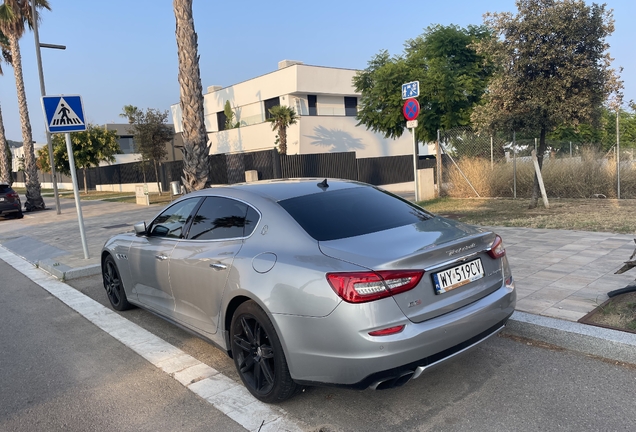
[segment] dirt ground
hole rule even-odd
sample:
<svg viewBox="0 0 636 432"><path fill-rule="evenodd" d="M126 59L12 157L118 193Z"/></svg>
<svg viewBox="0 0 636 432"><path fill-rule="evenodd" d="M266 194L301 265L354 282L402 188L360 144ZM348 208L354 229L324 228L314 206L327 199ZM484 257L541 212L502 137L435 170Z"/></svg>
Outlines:
<svg viewBox="0 0 636 432"><path fill-rule="evenodd" d="M630 293L622 294L611 298L597 308L589 315L581 321L585 323L599 325L636 333L636 291Z"/></svg>

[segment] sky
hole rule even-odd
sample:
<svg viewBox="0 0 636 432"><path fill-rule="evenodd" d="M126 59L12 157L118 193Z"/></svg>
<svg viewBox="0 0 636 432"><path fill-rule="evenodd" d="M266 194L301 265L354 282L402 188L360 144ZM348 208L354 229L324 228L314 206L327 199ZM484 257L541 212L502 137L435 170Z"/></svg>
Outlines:
<svg viewBox="0 0 636 432"><path fill-rule="evenodd" d="M226 1L194 0L193 14L197 33L203 91L210 85L228 86L276 70L278 62L284 59L299 60L310 65L358 69L364 69L370 59L384 48L394 55L402 52L405 41L421 34L427 26L436 24L465 26L483 24L483 13L516 11L514 0L445 0L423 0L396 2L370 0L272 1ZM78 94L82 96L86 120L96 124L126 122L119 116L125 104L168 111L171 105L179 102L178 67L173 6L171 0L111 0L102 2L81 0L48 0L52 11L42 11L39 32L41 42L67 46L66 50L41 49L47 95ZM615 67L622 66L625 100L636 99L636 27L633 22L636 15L636 0L607 0L607 6L613 9L617 29L608 40ZM39 143L46 142L33 33L28 31L20 41L27 99L34 140ZM12 67L3 64L4 76L0 77L0 102L7 140L22 141L15 83Z"/></svg>

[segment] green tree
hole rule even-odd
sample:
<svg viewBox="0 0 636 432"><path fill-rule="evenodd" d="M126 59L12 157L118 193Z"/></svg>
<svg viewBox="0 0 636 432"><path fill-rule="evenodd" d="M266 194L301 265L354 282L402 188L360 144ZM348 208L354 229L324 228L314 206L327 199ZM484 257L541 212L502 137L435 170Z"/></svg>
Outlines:
<svg viewBox="0 0 636 432"><path fill-rule="evenodd" d="M276 142L279 147L279 154L287 154L287 128L291 125L295 124L299 118L294 109L287 106L278 105L268 109L271 116L267 121L271 122L272 130L277 132Z"/></svg>
<svg viewBox="0 0 636 432"><path fill-rule="evenodd" d="M382 134L387 138L399 138L407 125L402 113L403 101L401 93L401 84L413 81L420 81L420 95L418 99L422 110L415 130L417 141L436 141L437 129L446 129L469 124L472 110L484 92L493 69L473 47L473 43L490 37L489 31L484 26L470 26L464 29L454 25L445 26L435 25L427 28L422 35L406 42L404 54L392 57L385 49L370 60L366 69L357 73L353 80L354 88L362 94L359 103L358 116L359 124Z"/></svg>
<svg viewBox="0 0 636 432"><path fill-rule="evenodd" d="M188 192L203 189L210 183L210 168L208 159L210 148L204 121L203 93L200 75L197 46L197 35L195 31L192 10L192 0L173 0L173 6L176 22L176 35L179 69L178 78L180 86L180 106L182 111L184 171L183 184Z"/></svg>
<svg viewBox="0 0 636 432"><path fill-rule="evenodd" d="M602 151L608 151L616 144L616 112L606 107L602 107L600 119L596 124L586 122L580 124L575 127L570 125L559 125L546 137L550 140L570 141L574 143L593 146ZM621 108L619 112L620 135L621 147L636 147L636 110L632 108L626 109Z"/></svg>
<svg viewBox="0 0 636 432"><path fill-rule="evenodd" d="M8 183L10 186L12 183L11 153L7 142L5 132L1 109L0 110L0 182ZM5 35L0 32L0 48L3 61L8 64L11 64L11 54L8 40ZM0 61L0 75L3 75L3 71L1 65L1 59Z"/></svg>
<svg viewBox="0 0 636 432"><path fill-rule="evenodd" d="M94 166L98 166L100 162L115 162L115 154L121 153L116 133L99 126L88 124L85 131L71 133L71 140L76 168L83 169L84 193L88 193L87 180L87 169ZM52 138L54 161L56 170L66 175L70 175L70 167L68 154L66 146L65 134L53 134ZM50 172L48 147L46 146L38 151L38 155L37 164L42 171L46 172Z"/></svg>
<svg viewBox="0 0 636 432"><path fill-rule="evenodd" d="M167 155L166 143L173 139L174 135L173 128L167 125L168 117L168 111L161 111L148 108L145 112L140 110L136 113L132 123L133 138L135 145L136 151L141 154L142 160L142 165L146 161L153 161L158 189L161 195L161 189L158 172L158 166Z"/></svg>
<svg viewBox="0 0 636 432"><path fill-rule="evenodd" d="M225 102L224 109L224 114L226 118L225 124L225 128L223 129L230 129L237 128L240 126L240 122L235 122L235 114L231 107L229 100Z"/></svg>
<svg viewBox="0 0 636 432"><path fill-rule="evenodd" d="M538 160L541 168L546 147L546 136L560 125L571 125L575 127L582 122L594 122L599 118L601 106L611 93L619 90L620 84L614 70L610 68L611 59L607 51L608 45L605 40L614 30L611 11L605 10L605 5L587 4L582 0L516 0L517 14L505 13L488 13L485 19L486 23L496 37L477 42L477 51L492 58L498 69L488 88L483 105L474 110L472 121L482 129L490 131L495 129L533 131L539 135ZM535 209L540 193L536 173L530 207Z"/></svg>
<svg viewBox="0 0 636 432"><path fill-rule="evenodd" d="M24 33L26 23L30 27L34 25L31 4L35 3L37 9L51 9L46 0L5 0L0 7L0 31L6 36L9 41L16 85L22 132L25 160L26 200L24 208L28 211L45 209L45 204L41 194L41 187L38 176L30 122L23 76L19 40Z"/></svg>
<svg viewBox="0 0 636 432"><path fill-rule="evenodd" d="M120 117L127 118L129 123L129 124L133 124L137 115L139 111L138 107L131 105L125 105L122 110L122 113L119 114Z"/></svg>

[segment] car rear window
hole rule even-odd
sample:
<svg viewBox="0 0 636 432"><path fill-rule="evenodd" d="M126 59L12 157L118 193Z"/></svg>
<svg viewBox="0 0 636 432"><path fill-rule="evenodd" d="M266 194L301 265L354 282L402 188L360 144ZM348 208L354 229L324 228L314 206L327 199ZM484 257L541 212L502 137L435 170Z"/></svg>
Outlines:
<svg viewBox="0 0 636 432"><path fill-rule="evenodd" d="M431 214L408 202L383 191L370 187L353 188L321 192L280 201L279 203L300 225L310 236L319 241L328 241L368 234L415 223L431 218Z"/></svg>
<svg viewBox="0 0 636 432"><path fill-rule="evenodd" d="M12 192L12 190L10 186L6 185L0 185L0 193L2 194L10 192Z"/></svg>

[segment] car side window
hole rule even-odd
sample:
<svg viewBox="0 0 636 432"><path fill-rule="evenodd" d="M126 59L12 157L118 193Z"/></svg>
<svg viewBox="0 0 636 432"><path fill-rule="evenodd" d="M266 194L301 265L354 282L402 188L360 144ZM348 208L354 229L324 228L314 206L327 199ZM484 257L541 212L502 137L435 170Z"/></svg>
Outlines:
<svg viewBox="0 0 636 432"><path fill-rule="evenodd" d="M245 231L248 221L249 209L258 215L254 209L242 202L227 198L219 197L207 197L197 212L193 220L192 225L189 231L188 238L194 240L218 240L236 238L241 238L245 236ZM255 219L251 215L250 218Z"/></svg>
<svg viewBox="0 0 636 432"><path fill-rule="evenodd" d="M192 213L199 201L199 198L191 198L179 202L169 207L163 212L152 222L149 233L149 236L173 238L181 238L186 224L190 221Z"/></svg>

